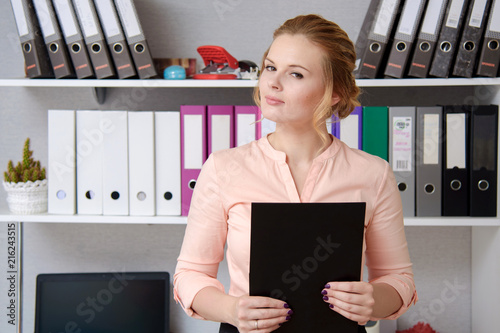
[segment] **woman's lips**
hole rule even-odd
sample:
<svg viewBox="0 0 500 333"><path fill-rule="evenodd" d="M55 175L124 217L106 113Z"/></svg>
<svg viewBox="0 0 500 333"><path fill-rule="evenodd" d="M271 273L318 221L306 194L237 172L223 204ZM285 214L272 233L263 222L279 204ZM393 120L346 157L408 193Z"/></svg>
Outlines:
<svg viewBox="0 0 500 333"><path fill-rule="evenodd" d="M284 103L283 101L277 98L267 95L269 96L265 96L266 102L269 105L279 105Z"/></svg>

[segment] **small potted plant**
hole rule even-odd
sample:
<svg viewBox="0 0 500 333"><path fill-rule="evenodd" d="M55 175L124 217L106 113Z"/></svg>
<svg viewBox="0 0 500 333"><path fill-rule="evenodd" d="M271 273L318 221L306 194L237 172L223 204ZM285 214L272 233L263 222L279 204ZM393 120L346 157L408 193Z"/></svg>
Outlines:
<svg viewBox="0 0 500 333"><path fill-rule="evenodd" d="M33 153L30 149L30 139L27 138L24 145L23 152L23 160L15 166L11 159L8 163L7 170L4 174L4 180L3 185L7 193L7 201L10 211L15 214L35 214L47 211L47 181L45 168L41 167L40 161L35 161L32 157Z"/></svg>

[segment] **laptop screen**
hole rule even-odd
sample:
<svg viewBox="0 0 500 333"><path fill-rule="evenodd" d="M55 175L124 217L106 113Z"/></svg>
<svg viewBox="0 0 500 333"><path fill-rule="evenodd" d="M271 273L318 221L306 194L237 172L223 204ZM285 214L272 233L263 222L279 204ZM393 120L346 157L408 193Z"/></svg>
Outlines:
<svg viewBox="0 0 500 333"><path fill-rule="evenodd" d="M169 333L169 295L170 289L169 272L121 272L119 273L89 273L67 274L41 274L37 276L35 323L35 333Z"/></svg>

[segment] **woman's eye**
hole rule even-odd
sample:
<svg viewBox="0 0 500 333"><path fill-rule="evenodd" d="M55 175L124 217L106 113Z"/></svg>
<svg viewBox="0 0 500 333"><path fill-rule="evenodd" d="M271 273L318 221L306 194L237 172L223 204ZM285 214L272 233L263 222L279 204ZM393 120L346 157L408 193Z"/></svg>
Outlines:
<svg viewBox="0 0 500 333"><path fill-rule="evenodd" d="M294 77L299 79L303 78L303 75L299 73L295 72L290 75L294 76Z"/></svg>
<svg viewBox="0 0 500 333"><path fill-rule="evenodd" d="M264 67L266 68L265 69L268 71L275 71L276 69L274 66L268 65Z"/></svg>

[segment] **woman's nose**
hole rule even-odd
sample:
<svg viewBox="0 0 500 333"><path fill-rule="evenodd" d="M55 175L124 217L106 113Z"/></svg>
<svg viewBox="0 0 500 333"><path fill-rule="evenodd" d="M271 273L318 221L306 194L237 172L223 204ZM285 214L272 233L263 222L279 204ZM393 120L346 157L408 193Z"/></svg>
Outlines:
<svg viewBox="0 0 500 333"><path fill-rule="evenodd" d="M276 75L269 79L268 83L269 87L273 89L274 90L281 90L282 87L279 79Z"/></svg>

